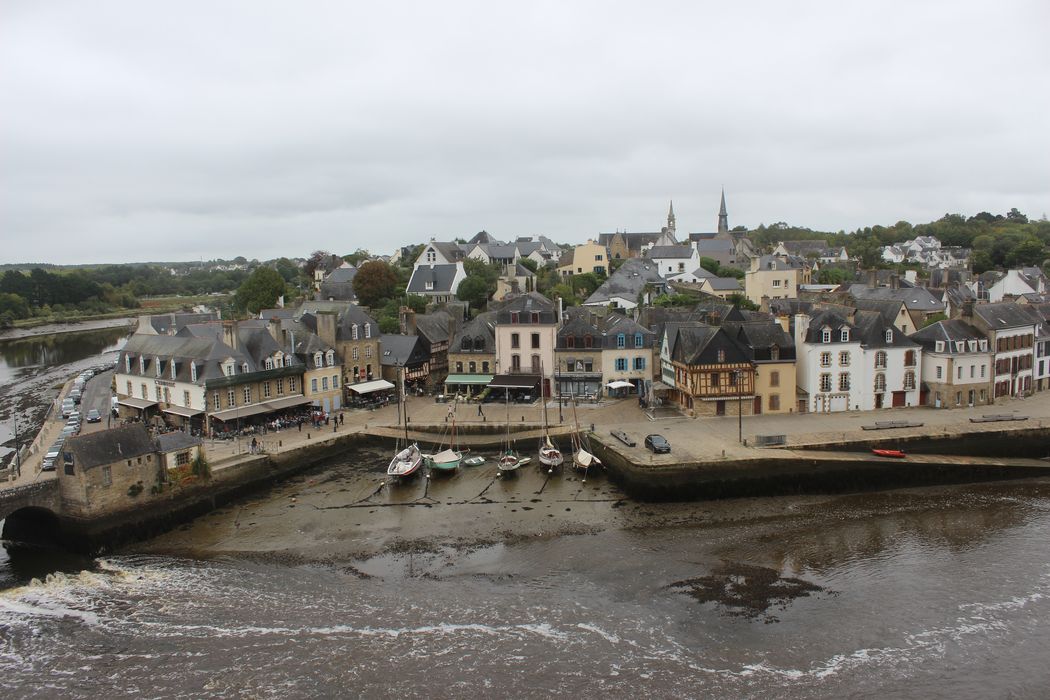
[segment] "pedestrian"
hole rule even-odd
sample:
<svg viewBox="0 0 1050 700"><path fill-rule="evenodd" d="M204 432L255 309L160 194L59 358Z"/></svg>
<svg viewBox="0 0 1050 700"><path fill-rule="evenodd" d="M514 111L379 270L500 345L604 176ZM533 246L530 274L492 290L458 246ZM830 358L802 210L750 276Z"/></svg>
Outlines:
<svg viewBox="0 0 1050 700"><path fill-rule="evenodd" d="M254 454L257 452L258 442L257 444L257 439L253 437L251 444L251 453Z"/></svg>
<svg viewBox="0 0 1050 700"><path fill-rule="evenodd" d="M297 421L298 425L298 432L302 433L302 420L301 418Z"/></svg>
<svg viewBox="0 0 1050 700"><path fill-rule="evenodd" d="M344 413L340 413L339 418L340 425L346 424L345 423L345 415Z"/></svg>
<svg viewBox="0 0 1050 700"><path fill-rule="evenodd" d="M479 401L478 408L478 417L483 416L482 407L482 405Z"/></svg>

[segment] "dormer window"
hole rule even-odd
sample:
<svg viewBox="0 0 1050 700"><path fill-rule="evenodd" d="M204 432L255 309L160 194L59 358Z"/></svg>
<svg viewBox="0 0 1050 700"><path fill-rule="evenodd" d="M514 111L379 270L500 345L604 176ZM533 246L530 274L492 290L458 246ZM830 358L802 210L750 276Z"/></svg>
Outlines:
<svg viewBox="0 0 1050 700"><path fill-rule="evenodd" d="M519 323L519 312L515 311L512 311L510 315L511 317L511 324L515 324Z"/></svg>
<svg viewBox="0 0 1050 700"><path fill-rule="evenodd" d="M770 348L770 360L780 360L780 351L779 346L774 344Z"/></svg>
<svg viewBox="0 0 1050 700"><path fill-rule="evenodd" d="M247 373L250 371L249 366L250 365L246 362L242 364L242 373Z"/></svg>
<svg viewBox="0 0 1050 700"><path fill-rule="evenodd" d="M849 342L849 329L842 329L840 333L840 342Z"/></svg>
<svg viewBox="0 0 1050 700"><path fill-rule="evenodd" d="M154 358L155 366L155 374L158 378L162 376L162 361L158 358Z"/></svg>
<svg viewBox="0 0 1050 700"><path fill-rule="evenodd" d="M432 281L426 281L425 284L425 290L428 291L433 291L434 289L434 282Z"/></svg>
<svg viewBox="0 0 1050 700"><path fill-rule="evenodd" d="M724 363L726 355L724 349L717 349L717 363Z"/></svg>
<svg viewBox="0 0 1050 700"><path fill-rule="evenodd" d="M223 369L225 376L234 376L234 365L232 361L224 365Z"/></svg>
<svg viewBox="0 0 1050 700"><path fill-rule="evenodd" d="M593 341L592 336L588 334L584 336L584 347L587 348L592 348Z"/></svg>
<svg viewBox="0 0 1050 700"><path fill-rule="evenodd" d="M130 374L131 370L131 359L130 355L126 355L125 358L125 367L126 373Z"/></svg>
<svg viewBox="0 0 1050 700"><path fill-rule="evenodd" d="M328 350L326 353L326 366L334 366L334 351Z"/></svg>
<svg viewBox="0 0 1050 700"><path fill-rule="evenodd" d="M975 352L977 349L977 341L973 340L969 340L971 341L967 341L968 348L970 352Z"/></svg>
<svg viewBox="0 0 1050 700"><path fill-rule="evenodd" d="M469 351L473 349L473 342L471 338L464 336L461 341L461 349L464 351Z"/></svg>
<svg viewBox="0 0 1050 700"><path fill-rule="evenodd" d="M313 357L315 367L322 367L322 352L316 352Z"/></svg>
<svg viewBox="0 0 1050 700"><path fill-rule="evenodd" d="M351 340L359 340L359 328L357 323L352 325L351 332Z"/></svg>
<svg viewBox="0 0 1050 700"><path fill-rule="evenodd" d="M172 380L176 380L176 375L177 367L176 363L173 358L170 364L170 375Z"/></svg>
<svg viewBox="0 0 1050 700"><path fill-rule="evenodd" d="M625 334L621 333L617 335L616 346L619 350L626 347L626 338Z"/></svg>
<svg viewBox="0 0 1050 700"><path fill-rule="evenodd" d="M643 333L636 333L634 337L634 348L643 348Z"/></svg>
<svg viewBox="0 0 1050 700"><path fill-rule="evenodd" d="M981 351L987 351L988 347L987 339L983 339L979 341L979 344Z"/></svg>
<svg viewBox="0 0 1050 700"><path fill-rule="evenodd" d="M266 358L265 363L264 361L264 366L266 370L270 370L274 368L274 363L272 358Z"/></svg>
<svg viewBox="0 0 1050 700"><path fill-rule="evenodd" d="M197 382L198 378L196 362L191 362L190 368L191 382Z"/></svg>
<svg viewBox="0 0 1050 700"><path fill-rule="evenodd" d="M536 324L540 323L540 313L535 311L531 313L531 323Z"/></svg>
<svg viewBox="0 0 1050 700"><path fill-rule="evenodd" d="M830 329L823 329L821 337L822 343L831 343L831 333Z"/></svg>
<svg viewBox="0 0 1050 700"><path fill-rule="evenodd" d="M935 344L935 351L938 352L943 352L945 348L945 344L944 341L936 341Z"/></svg>
<svg viewBox="0 0 1050 700"><path fill-rule="evenodd" d="M364 327L365 333L365 338L370 338L371 336L371 327L370 323L366 323Z"/></svg>
<svg viewBox="0 0 1050 700"><path fill-rule="evenodd" d="M956 344L956 351L961 353L965 351L964 342L962 341L956 341L955 346Z"/></svg>
<svg viewBox="0 0 1050 700"><path fill-rule="evenodd" d="M885 331L885 342L890 343L892 343L893 339L893 332L890 328Z"/></svg>

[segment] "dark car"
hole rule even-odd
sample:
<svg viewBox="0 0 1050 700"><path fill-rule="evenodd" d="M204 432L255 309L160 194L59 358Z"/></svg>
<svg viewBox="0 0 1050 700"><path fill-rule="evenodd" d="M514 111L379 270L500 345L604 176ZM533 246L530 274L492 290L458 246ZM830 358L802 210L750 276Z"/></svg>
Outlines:
<svg viewBox="0 0 1050 700"><path fill-rule="evenodd" d="M101 415L97 409L91 409L88 413L85 420L89 423L97 423L101 422Z"/></svg>
<svg viewBox="0 0 1050 700"><path fill-rule="evenodd" d="M651 434L646 436L644 443L646 447L650 449L655 453L670 453L671 449L670 443L662 436L657 434Z"/></svg>

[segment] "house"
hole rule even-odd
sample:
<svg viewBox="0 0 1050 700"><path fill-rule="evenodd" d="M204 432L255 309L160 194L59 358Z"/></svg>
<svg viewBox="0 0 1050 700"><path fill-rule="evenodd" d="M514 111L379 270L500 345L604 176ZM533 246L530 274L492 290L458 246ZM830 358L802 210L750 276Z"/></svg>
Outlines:
<svg viewBox="0 0 1050 700"><path fill-rule="evenodd" d="M859 409L861 404L862 354L859 332L848 318L836 311L816 311L813 316L798 314L793 318L799 412L838 412Z"/></svg>
<svg viewBox="0 0 1050 700"><path fill-rule="evenodd" d="M599 325L600 320L593 310L585 307L570 307L565 309L563 323L557 331L555 354L554 376L556 396L560 399L601 396L603 385L603 354L602 331Z"/></svg>
<svg viewBox="0 0 1050 700"><path fill-rule="evenodd" d="M537 396L536 392L542 389L544 396L549 396L551 391L551 380L554 370L554 351L557 341L558 313L553 303L538 292L532 292L505 302L496 312L496 375L489 387L519 391Z"/></svg>
<svg viewBox="0 0 1050 700"><path fill-rule="evenodd" d="M790 413L795 410L796 394L796 382L795 347L792 337L773 319L757 321L727 321L722 326L746 352L750 361L755 367L755 383L753 404L751 408L751 414L772 413Z"/></svg>
<svg viewBox="0 0 1050 700"><path fill-rule="evenodd" d="M770 300L789 298L797 298L799 285L809 284L811 280L810 267L802 258L791 256L764 255L752 258L750 267L745 273L745 296L755 304L763 304L763 299Z"/></svg>
<svg viewBox="0 0 1050 700"><path fill-rule="evenodd" d="M442 265L448 265L463 261L466 256L466 252L457 242L439 242L432 238L424 247L414 263L414 267Z"/></svg>
<svg viewBox="0 0 1050 700"><path fill-rule="evenodd" d="M323 300L356 302L356 295L353 288L353 280L357 272L357 268L344 261L343 265L331 271L320 283L316 295L318 299Z"/></svg>
<svg viewBox="0 0 1050 700"><path fill-rule="evenodd" d="M435 303L447 303L455 300L459 285L467 277L462 261L451 264L437 264L417 265L413 271L406 289L408 293L426 297Z"/></svg>
<svg viewBox="0 0 1050 700"><path fill-rule="evenodd" d="M602 380L606 387L617 382L629 382L632 386L631 395L644 396L649 395L654 371L654 352L655 336L652 331L622 313L612 312L602 319L601 351L602 357L601 364Z"/></svg>
<svg viewBox="0 0 1050 700"><path fill-rule="evenodd" d="M691 416L703 415L716 416L726 415L728 405L735 403L737 411L742 415L751 415L754 405L755 367L746 352L726 329L702 324L668 324L665 328L666 344L669 357L675 390L672 395L678 402L682 410Z"/></svg>
<svg viewBox="0 0 1050 700"><path fill-rule="evenodd" d="M303 312L297 319L299 326L294 323L287 324L282 328L288 334L290 343L299 332L299 327L316 334L325 346L333 348L341 366L344 401L352 394L356 395L373 390L376 385L370 383L379 379L380 335L378 323L360 307L345 302L339 307L316 308L306 304L302 307Z"/></svg>
<svg viewBox="0 0 1050 700"><path fill-rule="evenodd" d="M828 250L829 246L826 240L819 239L814 239L810 240L779 241L772 251L772 255L782 257L794 256L805 259L808 258L819 259L823 253Z"/></svg>
<svg viewBox="0 0 1050 700"><path fill-rule="evenodd" d="M95 518L142 507L146 503L170 499L176 488L207 479L207 472L194 471L194 463L202 452L201 440L179 431L151 438L144 423L136 423L72 437L65 443L58 473L58 489L64 515L74 518Z"/></svg>
<svg viewBox="0 0 1050 700"><path fill-rule="evenodd" d="M502 273L497 281L497 289L493 298L497 301L502 301L509 297L527 293L535 290L535 273L519 263L511 265L505 265Z"/></svg>
<svg viewBox="0 0 1050 700"><path fill-rule="evenodd" d="M911 339L923 347L921 371L924 398L923 405L936 408L952 408L990 404L994 402L993 359L988 340L982 332L962 319L951 319L936 322L912 334Z"/></svg>
<svg viewBox="0 0 1050 700"><path fill-rule="evenodd" d="M486 264L490 264L494 263L505 266L516 264L521 257L516 244L479 243L471 247L466 257L484 262Z"/></svg>
<svg viewBox="0 0 1050 700"><path fill-rule="evenodd" d="M737 253L737 244L731 237L717 238L697 239L694 244L698 257L714 259L723 267L734 267L738 266Z"/></svg>
<svg viewBox="0 0 1050 700"><path fill-rule="evenodd" d="M449 371L449 363L448 356L450 339L456 332L458 325L453 315L443 309L426 314L417 314L409 307L402 307L399 312L402 335L417 335L422 339L429 356L429 371L426 384L431 387L444 384Z"/></svg>
<svg viewBox="0 0 1050 700"><path fill-rule="evenodd" d="M1043 294L1047 292L1049 287L1046 278L1039 268L1022 268L1007 270L1005 275L988 288L988 300L992 303L1015 299L1024 295L1033 294Z"/></svg>
<svg viewBox="0 0 1050 700"><path fill-rule="evenodd" d="M737 278L733 277L708 277L700 280L698 284L698 290L704 293L724 299L743 294L744 290Z"/></svg>
<svg viewBox="0 0 1050 700"><path fill-rule="evenodd" d="M892 275L890 287L875 287L870 284L851 284L848 288L849 294L859 302L866 300L901 301L907 312L908 320L899 319L894 325L905 334L909 334L924 326L944 313L944 303L927 289L922 287L904 286L898 277Z"/></svg>
<svg viewBox="0 0 1050 700"><path fill-rule="evenodd" d="M674 214L672 201L669 207L667 219L667 225L657 232L639 232L617 231L613 233L599 233L597 243L608 248L610 259L629 259L643 256L651 247L661 245L677 245L676 232L676 219Z"/></svg>
<svg viewBox="0 0 1050 700"><path fill-rule="evenodd" d="M558 273L564 278L575 274L593 273L603 276L609 276L609 251L605 245L590 240L586 243L576 246L571 252L571 258L564 254L559 261Z"/></svg>
<svg viewBox="0 0 1050 700"><path fill-rule="evenodd" d="M1031 395L1034 383L1035 341L1040 334L1041 317L1034 307L1010 302L980 304L965 307L960 318L974 326L985 335L994 354L993 379L993 400L1002 397Z"/></svg>
<svg viewBox="0 0 1050 700"><path fill-rule="evenodd" d="M647 256L656 266L662 276L667 277L673 274L678 274L697 269L700 264L699 255L695 247L687 245L676 245L672 246L655 246L649 249Z"/></svg>
<svg viewBox="0 0 1050 700"><path fill-rule="evenodd" d="M630 309L636 308L641 303L645 305L651 303L652 299L668 290L668 286L653 262L645 258L633 258L626 261L583 302L583 306L597 306Z"/></svg>
<svg viewBox="0 0 1050 700"><path fill-rule="evenodd" d="M175 335L187 325L212 322L220 320L222 316L217 312L204 312L200 313L173 313L154 315L145 315L139 317L135 332L136 334L151 335Z"/></svg>
<svg viewBox="0 0 1050 700"><path fill-rule="evenodd" d="M872 410L886 408L916 406L921 405L920 382L922 347L890 323L877 311L857 310L854 315L853 321L861 346L858 376L860 410Z"/></svg>
<svg viewBox="0 0 1050 700"><path fill-rule="evenodd" d="M449 374L445 381L446 393L463 393L467 395L473 395L483 391L493 379L496 358L495 341L495 312L484 312L464 325L461 329L453 335L448 352Z"/></svg>
<svg viewBox="0 0 1050 700"><path fill-rule="evenodd" d="M427 384L430 372L429 362L430 354L423 340L415 335L383 334L380 338L381 353L380 362L383 380L399 387L403 377L405 389L420 389Z"/></svg>

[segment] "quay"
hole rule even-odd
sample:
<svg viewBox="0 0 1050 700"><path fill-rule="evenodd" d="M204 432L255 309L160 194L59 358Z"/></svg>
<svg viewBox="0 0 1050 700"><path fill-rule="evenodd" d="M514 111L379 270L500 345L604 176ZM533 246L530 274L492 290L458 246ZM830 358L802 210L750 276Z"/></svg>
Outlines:
<svg viewBox="0 0 1050 700"><path fill-rule="evenodd" d="M580 426L609 473L635 499L677 500L887 488L928 484L1050 476L1050 396L1047 392L1024 400L1006 399L991 408L940 410L916 407L867 412L690 418L681 415L653 420L631 399L610 400L576 407ZM96 549L98 544L149 536L318 464L367 447L384 454L405 433L395 404L374 410L350 409L339 412L343 420L315 428L309 425L256 435L257 452L250 451L251 436L228 440L204 440L203 448L211 467L211 477L162 499L131 506L87 522L63 515L54 472L39 472L39 452L26 457L21 474L0 483L0 519L6 519L5 536L25 530L12 515L32 515L26 526L59 528L63 540L82 549ZM457 413L457 434L462 446L479 452L499 450L507 435L507 412L502 405L461 404ZM427 450L448 436L447 405L425 396L408 398L409 436ZM542 432L541 404L510 406L510 430L519 450L532 451ZM568 450L571 410L552 401L548 405L552 436ZM673 446L670 454L655 455L644 447L644 436L661 433ZM906 450L908 459L889 460L870 454L874 447ZM894 423L893 429L864 430L875 422ZM385 476L385 461L374 465L378 484ZM55 430L50 418L41 433Z"/></svg>

